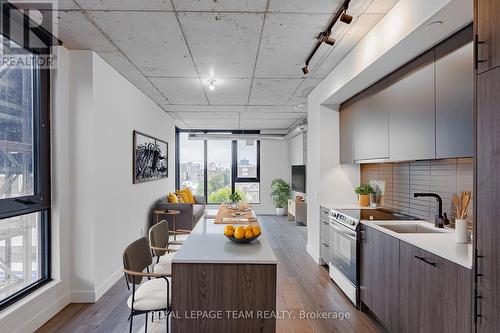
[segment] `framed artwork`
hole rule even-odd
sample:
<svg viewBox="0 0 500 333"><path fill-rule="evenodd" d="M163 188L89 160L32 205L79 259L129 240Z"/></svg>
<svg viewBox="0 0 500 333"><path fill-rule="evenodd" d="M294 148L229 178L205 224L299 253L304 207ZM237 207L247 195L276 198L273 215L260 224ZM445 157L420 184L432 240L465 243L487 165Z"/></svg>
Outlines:
<svg viewBox="0 0 500 333"><path fill-rule="evenodd" d="M168 143L164 141L134 130L133 133L133 183L135 184L159 179L168 177Z"/></svg>

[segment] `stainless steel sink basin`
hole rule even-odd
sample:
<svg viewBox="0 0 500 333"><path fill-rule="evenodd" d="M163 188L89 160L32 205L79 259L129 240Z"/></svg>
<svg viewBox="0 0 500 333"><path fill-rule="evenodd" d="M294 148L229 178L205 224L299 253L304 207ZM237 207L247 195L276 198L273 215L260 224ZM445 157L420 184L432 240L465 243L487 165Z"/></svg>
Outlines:
<svg viewBox="0 0 500 333"><path fill-rule="evenodd" d="M410 233L414 234L425 233L442 233L446 231L442 231L434 228L423 226L419 224L414 224L408 223L410 224L398 225L393 225L385 224L387 225L379 224L379 226L387 229L397 233Z"/></svg>

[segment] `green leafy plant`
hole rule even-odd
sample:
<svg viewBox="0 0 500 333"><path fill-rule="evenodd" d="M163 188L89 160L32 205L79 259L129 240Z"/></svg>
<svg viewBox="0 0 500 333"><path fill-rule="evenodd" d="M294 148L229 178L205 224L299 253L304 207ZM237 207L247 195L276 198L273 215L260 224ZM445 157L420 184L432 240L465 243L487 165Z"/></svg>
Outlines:
<svg viewBox="0 0 500 333"><path fill-rule="evenodd" d="M290 185L287 183L282 179L275 179L272 181L271 188L272 190L271 195L273 202L274 206L277 208L282 208L286 207L289 198L291 193Z"/></svg>
<svg viewBox="0 0 500 333"><path fill-rule="evenodd" d="M235 204L241 201L241 197L239 193L238 192L234 192L229 195L229 199L232 204Z"/></svg>
<svg viewBox="0 0 500 333"><path fill-rule="evenodd" d="M373 188L373 187L368 184L361 184L361 185L355 188L355 193L359 195L363 195L376 194L376 192Z"/></svg>

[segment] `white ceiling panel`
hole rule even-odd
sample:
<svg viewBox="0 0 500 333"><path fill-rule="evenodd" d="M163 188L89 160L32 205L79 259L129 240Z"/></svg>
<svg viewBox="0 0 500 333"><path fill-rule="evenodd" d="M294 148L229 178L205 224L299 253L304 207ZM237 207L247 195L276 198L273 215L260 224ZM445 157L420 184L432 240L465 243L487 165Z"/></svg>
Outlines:
<svg viewBox="0 0 500 333"><path fill-rule="evenodd" d="M138 88L162 107L166 107L169 103L168 101L151 82L151 81L144 76L122 53L118 52L99 52L98 55Z"/></svg>
<svg viewBox="0 0 500 333"><path fill-rule="evenodd" d="M323 80L319 79L305 79L301 84L295 93L290 99L287 104L293 105L304 104L304 106L307 102L307 98L311 91Z"/></svg>
<svg viewBox="0 0 500 333"><path fill-rule="evenodd" d="M219 12L228 11L261 12L263 12L266 10L267 0L173 0L174 6L177 11L215 11Z"/></svg>
<svg viewBox="0 0 500 333"><path fill-rule="evenodd" d="M272 12L302 13L334 13L343 1L344 0L270 0L270 6L269 10Z"/></svg>
<svg viewBox="0 0 500 333"><path fill-rule="evenodd" d="M170 0L139 0L141 1L133 0L74 0L82 9L91 10L157 10L172 11L173 9Z"/></svg>
<svg viewBox="0 0 500 333"><path fill-rule="evenodd" d="M302 117L302 114L294 113L288 113L282 112L274 113L270 112L258 113L243 112L245 113L241 113L241 119L244 120L278 120L287 121L291 120L294 121L299 118Z"/></svg>
<svg viewBox="0 0 500 333"><path fill-rule="evenodd" d="M199 79L197 78L151 78L152 83L156 85L159 89L168 99L173 104L207 104L207 101Z"/></svg>
<svg viewBox="0 0 500 333"><path fill-rule="evenodd" d="M342 40L339 44L335 45L331 52L321 64L319 67L312 67L310 78L323 78L329 74L333 69L366 35L380 20L384 16L380 14L362 14L357 19L357 24L353 25L342 39ZM382 35L381 38L385 38Z"/></svg>
<svg viewBox="0 0 500 333"><path fill-rule="evenodd" d="M202 83L209 100L210 104L221 105L244 105L247 103L250 90L251 83L251 79L241 78L242 79L235 78L237 79L217 79L215 83L215 89L213 90L208 89L209 84L206 79L202 79Z"/></svg>
<svg viewBox="0 0 500 333"><path fill-rule="evenodd" d="M308 52L312 49L316 42L315 38L325 25L331 16L330 14L269 14L266 19L258 58L256 67L255 76L261 78L278 77L299 78L303 76L301 69L304 65Z"/></svg>
<svg viewBox="0 0 500 333"><path fill-rule="evenodd" d="M300 79L255 79L253 83L250 98L250 104L257 105L276 105L285 104L291 96L292 96L302 80Z"/></svg>
<svg viewBox="0 0 500 333"><path fill-rule="evenodd" d="M264 14L215 13L199 12L187 13L183 12L178 15L200 76L221 77L252 77Z"/></svg>
<svg viewBox="0 0 500 333"><path fill-rule="evenodd" d="M257 113L262 112L291 112L300 113L307 112L306 110L304 111L304 107L302 107L291 105L248 105L250 106L246 106L245 111L248 112L253 112Z"/></svg>
<svg viewBox="0 0 500 333"><path fill-rule="evenodd" d="M246 106L240 105L230 105L232 106L224 105L168 105L165 110L171 112L181 113L186 112L219 112L217 111L224 112L243 112Z"/></svg>
<svg viewBox="0 0 500 333"><path fill-rule="evenodd" d="M372 2L367 9L365 13L381 14L385 14L400 0L373 0Z"/></svg>
<svg viewBox="0 0 500 333"><path fill-rule="evenodd" d="M57 3L57 8L55 8L53 9L62 10L75 9L79 9L79 8L76 3L72 0L58 0Z"/></svg>
<svg viewBox="0 0 500 333"><path fill-rule="evenodd" d="M132 19L130 12L118 12L92 11L88 13L101 28L114 42L134 63L146 76L196 77L196 72L174 13L166 12L135 12Z"/></svg>
<svg viewBox="0 0 500 333"><path fill-rule="evenodd" d="M239 120L239 117L240 113L230 112L193 112L189 113L180 113L178 114L179 118L185 121L196 120L219 120L224 119Z"/></svg>
<svg viewBox="0 0 500 333"><path fill-rule="evenodd" d="M67 48L81 50L108 51L116 51L116 49L113 45L87 17L84 13L77 11L58 11L54 21L56 32L56 36L63 41L63 45Z"/></svg>

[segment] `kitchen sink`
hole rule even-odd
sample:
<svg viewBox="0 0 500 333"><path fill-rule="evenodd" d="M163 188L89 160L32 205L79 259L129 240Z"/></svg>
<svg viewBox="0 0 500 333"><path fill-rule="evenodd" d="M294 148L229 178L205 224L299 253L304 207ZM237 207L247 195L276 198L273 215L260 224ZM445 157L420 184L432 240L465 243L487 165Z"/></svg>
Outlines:
<svg viewBox="0 0 500 333"><path fill-rule="evenodd" d="M428 227L418 224L414 224L394 225L390 224L383 225L385 224L379 224L378 226L382 227L397 233L417 234L420 233L441 233L446 232L446 231L435 228Z"/></svg>

